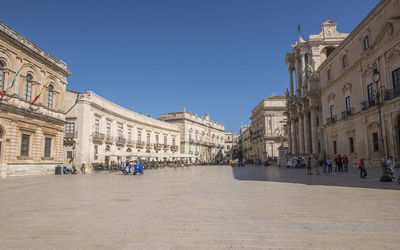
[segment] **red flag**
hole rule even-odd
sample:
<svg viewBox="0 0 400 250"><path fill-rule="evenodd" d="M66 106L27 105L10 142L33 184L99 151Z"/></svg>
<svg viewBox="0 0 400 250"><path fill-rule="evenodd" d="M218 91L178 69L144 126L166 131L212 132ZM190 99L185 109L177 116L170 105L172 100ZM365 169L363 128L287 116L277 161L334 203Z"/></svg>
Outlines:
<svg viewBox="0 0 400 250"><path fill-rule="evenodd" d="M32 102L33 105L40 96L43 91L47 86L49 82L47 82L43 87L36 97L34 99Z"/></svg>

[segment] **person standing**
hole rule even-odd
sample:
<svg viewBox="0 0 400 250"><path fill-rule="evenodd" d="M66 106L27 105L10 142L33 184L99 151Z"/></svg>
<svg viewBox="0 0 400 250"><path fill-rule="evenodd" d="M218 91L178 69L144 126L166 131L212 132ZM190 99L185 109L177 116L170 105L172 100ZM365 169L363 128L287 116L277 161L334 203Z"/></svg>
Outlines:
<svg viewBox="0 0 400 250"><path fill-rule="evenodd" d="M348 172L348 159L346 155L344 155L342 159L342 161L344 168L344 172Z"/></svg>
<svg viewBox="0 0 400 250"><path fill-rule="evenodd" d="M319 170L319 162L317 157L315 157L314 164L316 172L316 175L320 175Z"/></svg>
<svg viewBox="0 0 400 250"><path fill-rule="evenodd" d="M360 173L360 178L365 178L367 177L367 173L364 162L364 158L363 157L360 161L359 165Z"/></svg>
<svg viewBox="0 0 400 250"><path fill-rule="evenodd" d="M332 173L332 161L329 157L327 160L328 169L328 173Z"/></svg>
<svg viewBox="0 0 400 250"><path fill-rule="evenodd" d="M312 175L312 164L311 166L312 162L311 164L311 158L308 158L307 165L307 173L308 175Z"/></svg>
<svg viewBox="0 0 400 250"><path fill-rule="evenodd" d="M323 158L322 157L319 164L321 168L322 166L323 168L323 172L326 173L327 162L326 161L326 157L325 154Z"/></svg>
<svg viewBox="0 0 400 250"><path fill-rule="evenodd" d="M387 162L387 165L389 169L389 173L391 178L393 179L394 178L394 174L395 170L394 168L393 157L391 156L389 156L389 158Z"/></svg>
<svg viewBox="0 0 400 250"><path fill-rule="evenodd" d="M335 159L335 170L333 171L338 172L339 170L339 155L337 155L337 157Z"/></svg>

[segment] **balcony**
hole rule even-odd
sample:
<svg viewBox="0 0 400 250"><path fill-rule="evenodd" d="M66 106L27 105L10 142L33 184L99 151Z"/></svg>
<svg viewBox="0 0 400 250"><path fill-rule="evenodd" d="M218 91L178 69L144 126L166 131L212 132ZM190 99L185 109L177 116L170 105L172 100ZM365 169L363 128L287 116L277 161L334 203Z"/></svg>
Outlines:
<svg viewBox="0 0 400 250"><path fill-rule="evenodd" d="M111 135L107 134L105 138L106 143L113 143L113 139L114 139Z"/></svg>
<svg viewBox="0 0 400 250"><path fill-rule="evenodd" d="M137 141L136 144L136 148L143 149L145 145L145 143L141 141Z"/></svg>
<svg viewBox="0 0 400 250"><path fill-rule="evenodd" d="M154 149L158 151L159 150L161 150L163 145L158 143L154 144Z"/></svg>
<svg viewBox="0 0 400 250"><path fill-rule="evenodd" d="M164 150L166 150L170 147L169 146L168 144L164 144L163 147Z"/></svg>
<svg viewBox="0 0 400 250"><path fill-rule="evenodd" d="M384 100L391 100L395 98L400 96L400 87L396 88L395 88L385 91L384 98Z"/></svg>
<svg viewBox="0 0 400 250"><path fill-rule="evenodd" d="M102 133L97 132L93 132L92 135L92 139L98 141L103 141L105 137L106 136Z"/></svg>
<svg viewBox="0 0 400 250"><path fill-rule="evenodd" d="M327 119L327 125L333 124L336 123L336 116L337 115L333 116Z"/></svg>
<svg viewBox="0 0 400 250"><path fill-rule="evenodd" d="M64 138L72 139L77 138L78 132L79 131L74 131L70 132L66 132L65 131Z"/></svg>
<svg viewBox="0 0 400 250"><path fill-rule="evenodd" d="M120 136L119 135L116 139L116 144L120 145L124 145L126 143L126 139L124 137Z"/></svg>
<svg viewBox="0 0 400 250"><path fill-rule="evenodd" d="M151 144L150 143L146 143L146 149L151 149Z"/></svg>
<svg viewBox="0 0 400 250"><path fill-rule="evenodd" d="M171 150L173 151L177 151L178 150L178 146L174 145L171 145Z"/></svg>
<svg viewBox="0 0 400 250"><path fill-rule="evenodd" d="M134 141L130 139L129 138L126 142L127 146L133 146L134 145Z"/></svg>
<svg viewBox="0 0 400 250"><path fill-rule="evenodd" d="M351 116L355 114L354 109L354 108L349 109L351 110L347 110L341 113L342 117L342 119L346 119Z"/></svg>
<svg viewBox="0 0 400 250"><path fill-rule="evenodd" d="M363 101L362 104L361 102L362 110L366 110L372 107L376 106L376 104L375 100L369 100L367 101Z"/></svg>

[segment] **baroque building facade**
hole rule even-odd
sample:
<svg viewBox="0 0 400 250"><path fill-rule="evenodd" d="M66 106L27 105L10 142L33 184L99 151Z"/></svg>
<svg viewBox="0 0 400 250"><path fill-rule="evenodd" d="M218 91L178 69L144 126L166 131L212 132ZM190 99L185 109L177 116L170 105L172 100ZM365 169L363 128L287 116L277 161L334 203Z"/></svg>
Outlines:
<svg viewBox="0 0 400 250"><path fill-rule="evenodd" d="M293 90L293 78L290 76L290 90L287 94L288 104L287 110L289 131L289 154L304 155L310 154L322 156L324 154L333 159L337 154L348 155L350 163L356 165L361 158L365 159L366 165L378 167L384 156L392 155L397 163L400 161L400 38L400 0L382 0L349 35L337 33L335 23L328 21L331 25L330 32L322 25L322 33L323 39L330 37L336 38L329 44L324 41L312 51L323 53L325 49L328 53L319 57L310 73L299 70L299 78L296 73L296 94ZM302 55L296 48L304 42L300 41L293 46L294 52L286 55L286 63L289 67L289 73L294 69L307 69L301 63L306 60L299 61L297 58ZM311 116L307 118L307 124L311 119L311 127L305 124L304 113L308 106L311 110ZM381 78L375 83L372 78L375 66ZM382 111L382 122L380 122L379 107ZM303 83L307 84L307 91L303 91ZM309 96L304 102L304 95ZM308 43L313 40L311 35Z"/></svg>
<svg viewBox="0 0 400 250"><path fill-rule="evenodd" d="M252 110L250 132L250 142L251 148L249 158L245 159L249 159L265 161L270 157L278 157L278 149L282 141L284 128L286 125L286 118L285 114L286 106L286 97L279 95L273 95L275 96L268 97L264 99Z"/></svg>
<svg viewBox="0 0 400 250"><path fill-rule="evenodd" d="M225 129L224 125L210 120L209 114L207 114L203 117L185 111L165 114L163 113L160 120L177 125L179 128L181 136L180 152L185 155L190 155L191 162L210 162L223 160L223 154L225 133Z"/></svg>
<svg viewBox="0 0 400 250"><path fill-rule="evenodd" d="M130 158L139 158L150 161L151 160L159 161L180 159L184 157L179 151L180 141L180 132L178 126L131 111L107 100L90 91L83 93L79 93L71 91L67 91L66 96L66 107L72 107L66 117L64 148L65 165L73 165L82 171L90 172L93 165L104 163L106 166L112 162L120 163Z"/></svg>
<svg viewBox="0 0 400 250"><path fill-rule="evenodd" d="M0 106L0 177L41 174L54 174L55 166L63 163L63 136L65 117L63 105L67 82L67 77L71 75L67 68L67 64L52 56L0 21L0 92L7 90ZM32 104L34 99L43 88L42 93L36 102ZM10 85L15 77L14 86Z"/></svg>
<svg viewBox="0 0 400 250"><path fill-rule="evenodd" d="M321 64L343 40L348 35L337 31L337 23L329 20L321 24L321 34L310 35L309 40L305 42L299 33L298 40L292 47L292 52L286 55L286 62L289 72L289 88L286 92L287 106L286 110L287 120L287 129L288 155L300 155L308 157L315 156L322 153L324 147L322 121L321 91L318 71L318 68Z"/></svg>
<svg viewBox="0 0 400 250"><path fill-rule="evenodd" d="M379 3L367 16L346 38L319 67L318 72L320 76L321 90L321 97L325 135L325 151L328 156L332 157L338 154L346 154L354 165L358 164L359 159L364 158L367 166L379 167L383 157L393 156L396 163L400 162L400 0L384 0ZM374 83L373 76L374 64L380 75L380 80ZM380 118L378 104L381 105L381 111L382 124Z"/></svg>

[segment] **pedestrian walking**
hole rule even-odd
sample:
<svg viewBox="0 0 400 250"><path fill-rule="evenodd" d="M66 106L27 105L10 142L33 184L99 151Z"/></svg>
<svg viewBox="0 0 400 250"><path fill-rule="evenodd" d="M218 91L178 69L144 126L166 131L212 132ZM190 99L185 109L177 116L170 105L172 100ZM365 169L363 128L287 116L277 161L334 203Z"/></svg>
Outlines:
<svg viewBox="0 0 400 250"><path fill-rule="evenodd" d="M337 155L336 159L335 157L335 172L340 172L340 166L342 162L341 156L340 155Z"/></svg>
<svg viewBox="0 0 400 250"><path fill-rule="evenodd" d="M328 169L328 173L332 173L332 161L329 157L327 160Z"/></svg>
<svg viewBox="0 0 400 250"><path fill-rule="evenodd" d="M364 161L363 157L360 161L359 165L360 173L360 178L365 178L367 177L367 173L364 162Z"/></svg>
<svg viewBox="0 0 400 250"><path fill-rule="evenodd" d="M344 172L348 172L348 159L346 155L344 155L342 159L342 161L344 168Z"/></svg>
<svg viewBox="0 0 400 250"><path fill-rule="evenodd" d="M389 174L392 179L394 178L395 169L394 168L393 157L391 156L389 156L389 158L387 162L387 165L389 170Z"/></svg>
<svg viewBox="0 0 400 250"><path fill-rule="evenodd" d="M319 170L319 162L317 157L315 157L314 164L316 172L316 175L320 175Z"/></svg>
<svg viewBox="0 0 400 250"><path fill-rule="evenodd" d="M307 173L308 175L312 175L312 171L311 158L308 158L307 165Z"/></svg>

